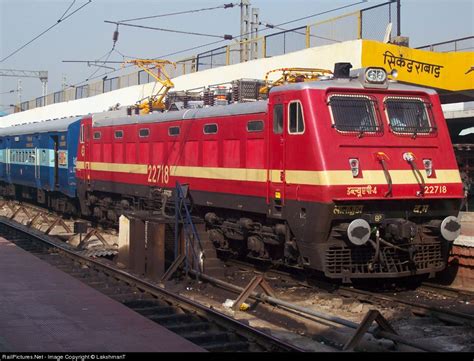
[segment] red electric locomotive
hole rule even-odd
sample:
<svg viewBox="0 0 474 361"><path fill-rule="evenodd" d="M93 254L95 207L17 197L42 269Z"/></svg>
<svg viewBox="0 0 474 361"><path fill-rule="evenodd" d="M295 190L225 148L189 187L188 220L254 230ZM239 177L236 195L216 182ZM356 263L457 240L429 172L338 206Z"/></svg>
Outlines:
<svg viewBox="0 0 474 361"><path fill-rule="evenodd" d="M461 182L448 131L437 94L433 90L399 84L388 80L384 69L370 67L351 74L344 72L326 80L288 84L271 88L267 100L143 115L97 119L93 116L82 121L77 163L78 193L83 214L115 222L122 211L164 207L177 181L188 184L197 215L205 219L210 239L219 250L241 255L323 271L326 276L347 280L355 278L396 277L434 273L445 268L451 242L459 235L460 227L457 217L463 195Z"/></svg>

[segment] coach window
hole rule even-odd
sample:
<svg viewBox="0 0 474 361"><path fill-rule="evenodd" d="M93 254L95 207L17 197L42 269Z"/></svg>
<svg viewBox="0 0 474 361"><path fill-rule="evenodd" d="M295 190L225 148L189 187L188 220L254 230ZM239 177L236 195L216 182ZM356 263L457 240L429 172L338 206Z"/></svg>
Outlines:
<svg viewBox="0 0 474 361"><path fill-rule="evenodd" d="M249 121L247 124L247 131L250 132L258 132L263 131L264 127L264 125L263 121L258 120L256 121Z"/></svg>
<svg viewBox="0 0 474 361"><path fill-rule="evenodd" d="M204 134L216 134L218 129L218 128L217 124L207 124L205 125L204 126Z"/></svg>
<svg viewBox="0 0 474 361"><path fill-rule="evenodd" d="M141 128L143 129L139 129L139 137L144 138L149 136L150 130L147 128Z"/></svg>
<svg viewBox="0 0 474 361"><path fill-rule="evenodd" d="M277 104L274 106L273 115L273 130L275 134L282 134L283 132L283 105L281 104Z"/></svg>
<svg viewBox="0 0 474 361"><path fill-rule="evenodd" d="M80 143L84 143L84 124L82 124L80 130Z"/></svg>
<svg viewBox="0 0 474 361"><path fill-rule="evenodd" d="M120 139L123 138L123 132L122 130L119 130L115 131L115 137L116 139Z"/></svg>
<svg viewBox="0 0 474 361"><path fill-rule="evenodd" d="M169 127L168 132L169 135L172 136L178 136L180 133L180 127L178 126L174 126L176 127Z"/></svg>
<svg viewBox="0 0 474 361"><path fill-rule="evenodd" d="M99 131L95 131L97 132L94 132L93 136L94 140L97 140L101 139L101 132Z"/></svg>
<svg viewBox="0 0 474 361"><path fill-rule="evenodd" d="M302 106L300 101L293 101L289 103L288 126L288 132L291 134L304 134L304 118L303 113Z"/></svg>

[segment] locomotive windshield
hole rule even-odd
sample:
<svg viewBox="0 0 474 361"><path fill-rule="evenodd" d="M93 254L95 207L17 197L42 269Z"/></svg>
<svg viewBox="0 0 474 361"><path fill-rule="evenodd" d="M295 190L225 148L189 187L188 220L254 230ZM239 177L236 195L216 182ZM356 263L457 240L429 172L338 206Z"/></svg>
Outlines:
<svg viewBox="0 0 474 361"><path fill-rule="evenodd" d="M381 132L382 129L377 119L373 100L366 96L346 95L332 95L330 99L329 103L333 118L333 125L338 131L355 133L360 134L367 132Z"/></svg>
<svg viewBox="0 0 474 361"><path fill-rule="evenodd" d="M407 133L415 135L419 133L431 133L436 129L431 124L426 105L421 99L413 98L389 98L385 100L385 104L390 126L395 133Z"/></svg>

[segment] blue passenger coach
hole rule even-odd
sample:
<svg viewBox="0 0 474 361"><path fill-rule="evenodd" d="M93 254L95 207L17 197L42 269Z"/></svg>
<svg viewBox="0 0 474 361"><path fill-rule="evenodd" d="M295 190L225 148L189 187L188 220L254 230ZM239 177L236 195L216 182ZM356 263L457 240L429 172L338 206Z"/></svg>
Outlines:
<svg viewBox="0 0 474 361"><path fill-rule="evenodd" d="M81 118L72 117L26 124L4 128L0 128L0 195L21 197L33 200L59 211L66 212L76 212L76 175L75 169L76 165L79 131Z"/></svg>

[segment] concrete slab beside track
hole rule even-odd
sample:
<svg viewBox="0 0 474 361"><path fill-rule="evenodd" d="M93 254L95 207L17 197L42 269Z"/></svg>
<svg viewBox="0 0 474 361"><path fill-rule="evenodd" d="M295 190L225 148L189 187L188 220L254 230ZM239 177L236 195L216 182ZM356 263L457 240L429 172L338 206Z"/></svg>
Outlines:
<svg viewBox="0 0 474 361"><path fill-rule="evenodd" d="M0 352L184 352L198 352L204 350L142 316L46 263L4 239L0 238L0 327Z"/></svg>

